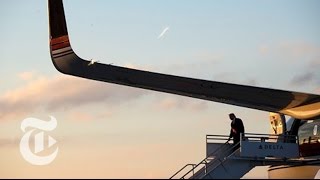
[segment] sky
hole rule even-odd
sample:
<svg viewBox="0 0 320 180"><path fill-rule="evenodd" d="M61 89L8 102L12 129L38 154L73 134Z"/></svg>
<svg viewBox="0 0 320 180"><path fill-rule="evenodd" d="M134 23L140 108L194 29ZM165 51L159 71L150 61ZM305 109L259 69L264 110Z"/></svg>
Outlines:
<svg viewBox="0 0 320 180"><path fill-rule="evenodd" d="M37 0L1 0L0 4L1 40L0 58L0 178L41 178L168 178L185 164L197 163L205 157L205 138L207 134L228 134L230 126L229 113L233 112L244 121L246 132L259 133L270 133L268 112L239 107L147 90L94 81L61 74L54 67L51 61L49 46L47 1ZM64 4L70 41L75 52L84 59L94 59L102 63L195 78L317 94L320 94L320 10L320 1L312 0L253 1L189 0L162 1L148 0L92 0L67 0ZM23 119L30 117L48 120L51 114L58 120L58 127L49 134L57 140L59 149L57 157L51 164L44 166L34 166L24 160L19 151L19 143L23 133L20 128ZM262 178L267 177L266 167L252 169L244 178Z"/></svg>

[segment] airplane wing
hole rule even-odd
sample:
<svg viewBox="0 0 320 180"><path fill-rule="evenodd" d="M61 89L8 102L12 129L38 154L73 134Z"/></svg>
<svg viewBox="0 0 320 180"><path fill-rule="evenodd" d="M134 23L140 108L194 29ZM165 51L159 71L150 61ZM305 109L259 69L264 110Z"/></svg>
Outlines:
<svg viewBox="0 0 320 180"><path fill-rule="evenodd" d="M84 78L112 83L174 94L195 98L217 102L244 107L271 112L276 112L285 114L300 119L308 119L320 117L320 95L271 89L265 88L241 85L183 77L145 71L122 67L97 63L87 66L91 62L80 58L76 55L71 47L68 34L63 5L62 0L49 0L49 18L50 40L50 50L53 63L56 69L62 73Z"/></svg>

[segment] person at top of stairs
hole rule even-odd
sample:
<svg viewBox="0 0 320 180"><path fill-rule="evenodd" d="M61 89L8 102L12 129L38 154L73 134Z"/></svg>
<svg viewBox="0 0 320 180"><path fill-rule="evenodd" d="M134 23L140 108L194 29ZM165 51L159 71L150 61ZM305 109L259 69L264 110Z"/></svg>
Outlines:
<svg viewBox="0 0 320 180"><path fill-rule="evenodd" d="M233 138L233 142L234 150L238 149L240 146L239 141L240 143L240 135L245 133L245 131L243 123L241 119L236 117L234 113L230 113L229 116L230 120L232 121L231 124L231 128L229 137L228 141L230 141L231 138Z"/></svg>

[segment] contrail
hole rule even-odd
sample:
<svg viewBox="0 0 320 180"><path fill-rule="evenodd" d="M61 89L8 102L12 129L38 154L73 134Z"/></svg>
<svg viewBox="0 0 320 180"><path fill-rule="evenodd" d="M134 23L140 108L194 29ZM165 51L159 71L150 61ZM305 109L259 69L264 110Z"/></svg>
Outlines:
<svg viewBox="0 0 320 180"><path fill-rule="evenodd" d="M169 29L169 27L166 27L158 37L158 39L162 38L166 33Z"/></svg>

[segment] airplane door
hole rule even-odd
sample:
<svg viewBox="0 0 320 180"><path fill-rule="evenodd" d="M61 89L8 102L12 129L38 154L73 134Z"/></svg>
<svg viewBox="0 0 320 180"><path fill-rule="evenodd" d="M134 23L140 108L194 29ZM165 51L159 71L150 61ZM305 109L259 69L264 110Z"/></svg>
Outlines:
<svg viewBox="0 0 320 180"><path fill-rule="evenodd" d="M271 134L273 134L278 135L283 134L287 131L286 127L286 123L285 116L282 114L277 113L273 113L271 112L269 116L270 123L271 127Z"/></svg>

